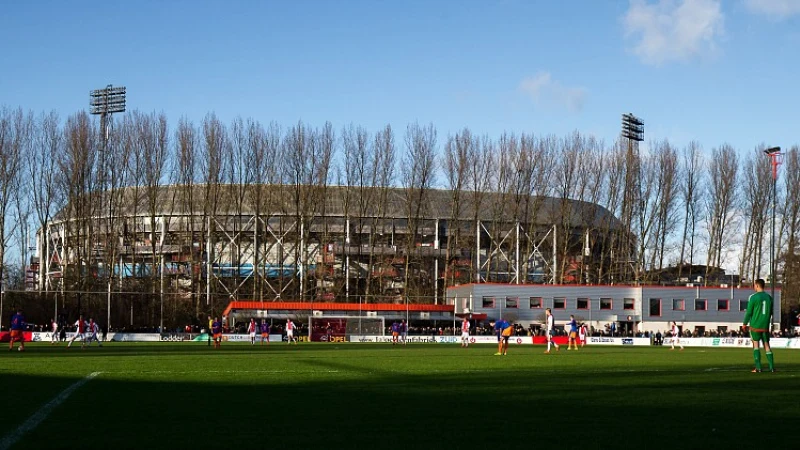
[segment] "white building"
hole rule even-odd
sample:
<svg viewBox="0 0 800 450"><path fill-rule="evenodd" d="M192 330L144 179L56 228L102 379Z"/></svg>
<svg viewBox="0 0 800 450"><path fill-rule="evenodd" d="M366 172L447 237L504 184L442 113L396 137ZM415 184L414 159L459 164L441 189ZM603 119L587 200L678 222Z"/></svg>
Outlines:
<svg viewBox="0 0 800 450"><path fill-rule="evenodd" d="M652 332L668 330L670 322L675 321L682 330L691 332L722 331L736 330L741 326L749 296L755 291L750 288L627 286L536 285L522 285L485 283L481 284L468 284L448 288L446 293L447 301L454 304L458 313L471 312L475 318L489 320L499 318L510 319L525 326L542 324L544 317L544 310L551 307L557 324L564 324L572 314L581 322L601 331L613 323L618 331ZM780 290L775 290L773 323L779 326L781 318Z"/></svg>

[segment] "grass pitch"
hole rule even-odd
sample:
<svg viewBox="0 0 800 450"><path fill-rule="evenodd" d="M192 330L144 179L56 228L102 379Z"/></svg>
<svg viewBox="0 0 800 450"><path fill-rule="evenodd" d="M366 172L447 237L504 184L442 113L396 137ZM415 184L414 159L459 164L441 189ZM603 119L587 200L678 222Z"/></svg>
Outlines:
<svg viewBox="0 0 800 450"><path fill-rule="evenodd" d="M507 357L494 356L495 346L476 345L463 349L455 345L417 344L397 348L387 344L274 344L267 346L228 343L217 351L201 343L112 343L85 350L29 342L25 352L0 352L0 442L13 443L12 448L92 448L223 448L366 449L383 447L424 448L581 448L736 448L745 445L795 447L800 394L800 351L775 350L777 373L751 374L752 352L748 349L710 349L688 348L684 351L644 347L590 347L544 355L542 346L512 346ZM98 371L51 411L45 406L68 388ZM48 412L33 429L19 436L18 429L30 416Z"/></svg>

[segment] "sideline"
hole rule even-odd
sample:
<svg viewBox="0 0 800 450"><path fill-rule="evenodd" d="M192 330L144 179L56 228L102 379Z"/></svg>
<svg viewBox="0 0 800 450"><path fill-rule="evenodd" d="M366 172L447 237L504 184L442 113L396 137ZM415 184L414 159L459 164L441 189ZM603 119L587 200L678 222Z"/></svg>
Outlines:
<svg viewBox="0 0 800 450"><path fill-rule="evenodd" d="M0 450L7 450L18 442L25 434L34 429L58 406L66 400L74 391L103 372L93 372L70 386L63 391L56 397L46 404L30 417L13 432L5 436L0 441Z"/></svg>

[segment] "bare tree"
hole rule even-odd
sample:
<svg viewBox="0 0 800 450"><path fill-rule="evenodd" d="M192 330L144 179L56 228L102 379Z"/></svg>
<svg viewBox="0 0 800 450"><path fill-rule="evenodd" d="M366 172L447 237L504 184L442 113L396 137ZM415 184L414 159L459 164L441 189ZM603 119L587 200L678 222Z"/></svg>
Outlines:
<svg viewBox="0 0 800 450"><path fill-rule="evenodd" d="M170 229L171 214L165 214L164 211L171 211L175 202L175 189L163 189L166 175L169 171L168 164L172 161L169 144L169 134L166 117L163 113L159 115L141 115L138 130L139 148L144 150L142 157L143 168L144 194L148 219L149 238L147 240L150 254L149 263L152 269L150 273L150 281L152 297L155 302L156 294L160 295L158 313L160 328L163 328L163 313L165 270L164 248ZM155 323L156 309L154 304L150 311L150 323Z"/></svg>
<svg viewBox="0 0 800 450"><path fill-rule="evenodd" d="M201 226L202 234L208 243L204 246L206 267L206 295L210 310L214 311L214 297L217 279L212 262L217 259L215 234L216 228L214 224L220 209L220 203L222 199L222 184L224 173L225 152L228 145L228 137L226 128L215 115L211 114L204 118L202 126L202 139L200 149L200 179L203 184L203 190L201 199L203 212Z"/></svg>
<svg viewBox="0 0 800 450"><path fill-rule="evenodd" d="M370 184L377 189L376 205L372 214L372 223L370 237L370 246L374 247L381 236L380 243L385 247L391 246L393 251L396 247L394 240L394 221L387 227L387 222L389 214L390 195L393 184L394 186L397 154L395 142L394 132L390 125L386 125L382 130L376 133L373 143L374 162L370 164L372 169L370 174L371 180ZM367 267L370 272L365 294L369 301L374 282L372 274L375 262L374 257L371 253ZM384 271L380 270L376 279L380 290L384 288ZM388 241L384 236L388 235Z"/></svg>
<svg viewBox="0 0 800 450"><path fill-rule="evenodd" d="M709 236L706 279L707 279L711 269L720 267L725 250L731 243L731 233L734 228L733 224L736 219L736 209L739 205L737 186L738 167L738 155L735 149L726 144L713 150L709 168L708 214L707 227Z"/></svg>
<svg viewBox="0 0 800 450"><path fill-rule="evenodd" d="M693 266L696 245L697 229L702 213L703 204L701 203L704 175L704 162L701 147L697 142L691 141L683 151L683 163L681 169L682 179L680 196L683 207L682 234L678 271L677 273L679 280L683 273L683 267L688 258L689 266Z"/></svg>
<svg viewBox="0 0 800 450"><path fill-rule="evenodd" d="M445 146L443 164L448 187L450 191L450 212L447 225L446 252L447 267L446 271L445 286L455 285L455 272L459 270L462 253L456 250L461 246L461 218L463 211L462 198L468 179L467 171L469 167L469 154L475 152L474 148L478 143L471 133L469 129L465 128L454 136L449 136Z"/></svg>
<svg viewBox="0 0 800 450"><path fill-rule="evenodd" d="M65 226L63 247L67 250L64 257L62 274L68 289L76 293L78 308L82 306L81 293L90 290L90 280L85 269L89 268L95 235L94 218L99 212L99 204L97 192L101 180L98 174L97 132L86 112L80 112L67 118L64 130L65 152L61 159L59 187L67 194L67 205L63 214Z"/></svg>
<svg viewBox="0 0 800 450"><path fill-rule="evenodd" d="M739 268L739 275L749 280L754 280L761 277L761 271L763 258L765 229L767 224L768 213L770 205L769 201L772 187L769 166L763 163L763 147L757 149L746 157L743 166L743 183L741 188L743 217L745 230L742 247Z"/></svg>
<svg viewBox="0 0 800 450"><path fill-rule="evenodd" d="M649 263L649 267L653 270L660 271L664 268L665 258L669 248L669 238L675 228L677 218L676 213L678 194L678 158L677 151L665 140L655 145L655 185L654 198L656 202L654 214L653 247Z"/></svg>
<svg viewBox="0 0 800 450"><path fill-rule="evenodd" d="M468 186L471 192L470 204L472 215L472 227L475 231L475 240L479 239L481 233L478 227L483 209L486 205L486 197L491 185L494 168L494 160L493 155L495 147L493 141L487 136L483 136L478 144L471 148L468 154L468 167L467 172ZM470 278L479 282L481 278L480 271L480 249L475 248L473 262L470 268Z"/></svg>
<svg viewBox="0 0 800 450"><path fill-rule="evenodd" d="M433 184L435 173L436 150L437 132L432 124L423 127L416 123L407 127L405 138L406 152L404 157L402 175L402 186L404 191L407 226L406 254L404 280L406 295L419 293L412 289L409 283L413 279L418 282L421 278L424 282L426 277L411 276L411 263L412 256L417 254L416 245L423 217L427 211L428 195ZM421 271L421 267L415 267L415 271Z"/></svg>
<svg viewBox="0 0 800 450"><path fill-rule="evenodd" d="M177 203L182 205L188 217L182 228L188 238L183 242L181 255L176 258L188 264L184 276L187 280L183 282L184 286L187 282L191 297L194 301L194 317L202 320L201 297L198 290L200 281L196 273L200 273L200 270L195 270L202 262L202 252L204 248L205 239L200 235L200 230L204 228L193 219L197 199L194 194L199 168L198 155L199 151L198 132L194 125L186 119L180 119L175 134L175 162L173 166L172 179L178 193Z"/></svg>
<svg viewBox="0 0 800 450"><path fill-rule="evenodd" d="M63 151L63 137L61 133L59 116L54 112L40 116L36 123L35 144L32 150L27 154L28 162L26 166L28 170L27 174L30 181L29 191L36 223L42 233L41 238L43 254L40 255L40 264L39 273L40 289L51 290L54 286L50 285L50 264L52 260L53 242L48 227L56 212L63 207L63 191L57 188L58 162Z"/></svg>
<svg viewBox="0 0 800 450"><path fill-rule="evenodd" d="M0 218L0 272L0 310L1 312L5 287L9 272L6 267L8 258L7 254L9 246L14 235L20 228L27 226L19 220L27 220L27 217L20 217L19 207L21 202L20 195L23 154L28 151L32 140L32 127L33 123L32 114L23 112L22 109L13 110L2 108L0 112Z"/></svg>

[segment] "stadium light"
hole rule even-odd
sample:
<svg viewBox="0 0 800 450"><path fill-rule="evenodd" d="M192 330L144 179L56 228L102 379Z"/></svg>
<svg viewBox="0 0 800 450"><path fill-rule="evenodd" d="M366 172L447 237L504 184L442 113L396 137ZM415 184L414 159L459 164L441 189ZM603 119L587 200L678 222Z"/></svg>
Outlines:
<svg viewBox="0 0 800 450"><path fill-rule="evenodd" d="M622 114L622 136L626 138L630 141L640 142L644 141L644 122L639 118L630 113Z"/></svg>
<svg viewBox="0 0 800 450"><path fill-rule="evenodd" d="M644 142L644 123L642 119L630 113L622 114L622 137L627 139L628 153L633 152L633 142ZM637 286L640 280L640 271L644 270L643 261L641 265L637 256L636 267L634 268ZM627 275L627 265L632 262L630 245L628 242L625 249L627 256L627 260L625 263L623 275ZM633 210L631 209L630 221L626 224L628 228L627 233L631 233L632 224ZM640 193L641 189L637 184L636 191ZM644 208L646 206L642 203L641 207ZM626 186L628 190L632 186Z"/></svg>
<svg viewBox="0 0 800 450"><path fill-rule="evenodd" d="M776 146L768 148L763 151L770 160L771 170L773 182L772 191L772 218L770 244L770 275L771 295L774 301L775 293L775 273L776 269L775 258L775 240L776 210L776 195L778 168L782 163L782 157L781 148Z"/></svg>
<svg viewBox="0 0 800 450"><path fill-rule="evenodd" d="M90 91L90 113L94 115L100 115L100 124L102 140L102 148L104 157L108 158L109 154L106 150L108 145L109 138L110 118L112 114L117 113L125 112L126 106L126 87L122 86L115 87L110 84L104 88ZM107 298L107 319L106 328L108 333L110 333L111 305L111 282L113 275L113 270L109 270ZM113 186L110 186L110 174L106 174L105 170L110 172L112 168L107 166L103 168L106 188L109 192L109 214L107 220L109 224L111 220L112 206L110 191ZM163 331L163 283L162 281L161 320L161 329L158 331ZM162 265L163 263L163 253L162 255Z"/></svg>

